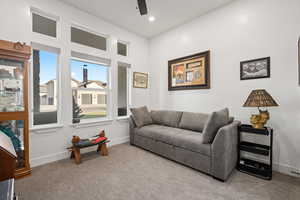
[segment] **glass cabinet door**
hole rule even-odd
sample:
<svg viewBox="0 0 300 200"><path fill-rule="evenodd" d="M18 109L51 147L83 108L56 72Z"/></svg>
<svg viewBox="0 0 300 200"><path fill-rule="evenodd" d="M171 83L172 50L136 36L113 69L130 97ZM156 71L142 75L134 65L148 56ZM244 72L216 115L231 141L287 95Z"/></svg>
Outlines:
<svg viewBox="0 0 300 200"><path fill-rule="evenodd" d="M9 60L0 58L0 112L9 112L24 111L23 86L24 72L24 67L23 62Z"/></svg>
<svg viewBox="0 0 300 200"><path fill-rule="evenodd" d="M24 121L22 120L7 120L3 121L0 121L0 134L4 134L6 135L10 138L16 152L17 156L17 162L16 169L24 168L25 166L25 157L24 138Z"/></svg>

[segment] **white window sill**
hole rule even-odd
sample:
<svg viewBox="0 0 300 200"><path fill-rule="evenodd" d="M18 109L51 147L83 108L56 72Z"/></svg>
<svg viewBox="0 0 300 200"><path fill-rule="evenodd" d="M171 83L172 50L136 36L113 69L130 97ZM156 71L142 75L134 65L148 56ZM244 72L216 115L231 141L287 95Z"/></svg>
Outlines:
<svg viewBox="0 0 300 200"><path fill-rule="evenodd" d="M102 125L109 124L114 121L111 119L105 119L99 120L99 119L97 120L83 120L79 123L76 123L70 124L71 127L76 128L81 128L90 127Z"/></svg>
<svg viewBox="0 0 300 200"><path fill-rule="evenodd" d="M41 133L46 133L55 132L56 130L64 127L64 125L60 124L51 124L49 125L43 125L35 126L31 128L30 127L30 131L31 131L38 134Z"/></svg>
<svg viewBox="0 0 300 200"><path fill-rule="evenodd" d="M122 116L117 118L117 121L128 121L130 117L129 115L127 116Z"/></svg>

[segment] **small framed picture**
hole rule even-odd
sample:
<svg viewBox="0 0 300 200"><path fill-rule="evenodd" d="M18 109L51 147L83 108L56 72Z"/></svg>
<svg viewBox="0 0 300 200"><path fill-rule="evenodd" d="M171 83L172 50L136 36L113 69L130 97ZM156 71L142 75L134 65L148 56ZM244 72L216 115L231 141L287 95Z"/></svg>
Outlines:
<svg viewBox="0 0 300 200"><path fill-rule="evenodd" d="M148 88L148 75L147 73L135 72L133 74L133 87L136 88Z"/></svg>
<svg viewBox="0 0 300 200"><path fill-rule="evenodd" d="M264 57L266 58L261 58L252 60L244 61L240 63L240 80L256 79L263 78L269 78L270 76L270 57Z"/></svg>

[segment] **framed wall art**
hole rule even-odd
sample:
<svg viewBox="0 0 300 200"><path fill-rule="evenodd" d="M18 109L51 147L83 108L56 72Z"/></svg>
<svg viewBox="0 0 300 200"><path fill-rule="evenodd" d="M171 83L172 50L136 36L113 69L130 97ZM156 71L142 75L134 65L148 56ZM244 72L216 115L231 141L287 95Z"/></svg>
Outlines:
<svg viewBox="0 0 300 200"><path fill-rule="evenodd" d="M266 58L253 59L255 60L242 61L240 64L240 80L256 79L263 78L269 78L270 76L270 57L264 57Z"/></svg>
<svg viewBox="0 0 300 200"><path fill-rule="evenodd" d="M203 52L188 56L168 61L168 91L177 90L203 89L210 89L210 51Z"/></svg>
<svg viewBox="0 0 300 200"><path fill-rule="evenodd" d="M147 73L135 72L133 74L133 87L136 88L148 88L148 75Z"/></svg>

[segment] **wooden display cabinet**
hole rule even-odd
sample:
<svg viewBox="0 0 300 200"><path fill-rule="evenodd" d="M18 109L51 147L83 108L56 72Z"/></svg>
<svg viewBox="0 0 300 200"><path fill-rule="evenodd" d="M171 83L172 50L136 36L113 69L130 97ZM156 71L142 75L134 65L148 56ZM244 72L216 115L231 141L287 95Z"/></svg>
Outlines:
<svg viewBox="0 0 300 200"><path fill-rule="evenodd" d="M16 43L0 40L0 134L6 134L11 139L17 155L17 160L15 174L15 178L19 178L31 173L31 170L29 162L29 126L28 103L28 71L29 61L31 54L31 47L16 41Z"/></svg>

